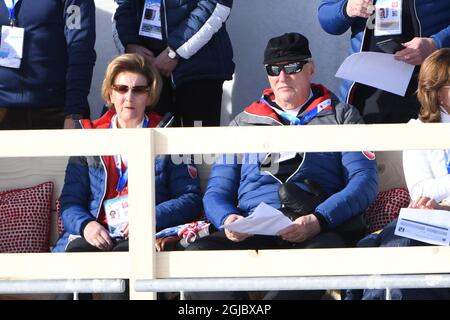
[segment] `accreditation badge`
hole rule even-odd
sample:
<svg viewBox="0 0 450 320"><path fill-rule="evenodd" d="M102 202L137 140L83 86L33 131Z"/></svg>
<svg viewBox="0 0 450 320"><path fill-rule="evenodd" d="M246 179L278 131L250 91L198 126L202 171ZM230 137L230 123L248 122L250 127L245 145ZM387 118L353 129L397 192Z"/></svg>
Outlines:
<svg viewBox="0 0 450 320"><path fill-rule="evenodd" d="M1 28L0 55L0 66L12 68L19 68L23 54L24 32L24 28L3 25Z"/></svg>
<svg viewBox="0 0 450 320"><path fill-rule="evenodd" d="M109 232L112 238L117 237L121 237L123 236L121 232L122 228L128 223L128 196L124 195L116 198L109 199L104 201L104 208L107 220Z"/></svg>
<svg viewBox="0 0 450 320"><path fill-rule="evenodd" d="M378 0L375 5L375 29L374 34L375 36L398 35L402 33L402 0Z"/></svg>
<svg viewBox="0 0 450 320"><path fill-rule="evenodd" d="M143 36L157 39L162 40L161 18L160 13L161 4L161 0L146 0L144 5L142 17L140 26L139 31L139 35Z"/></svg>

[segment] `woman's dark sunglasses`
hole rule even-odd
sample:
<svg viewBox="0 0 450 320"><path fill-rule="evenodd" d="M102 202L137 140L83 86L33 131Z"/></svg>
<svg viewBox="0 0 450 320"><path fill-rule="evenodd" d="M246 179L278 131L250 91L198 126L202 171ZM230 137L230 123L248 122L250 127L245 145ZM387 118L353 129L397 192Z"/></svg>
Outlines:
<svg viewBox="0 0 450 320"><path fill-rule="evenodd" d="M126 94L130 90L135 94L142 94L148 92L149 88L149 86L145 86L143 85L130 87L126 85L112 85L112 89L117 92L121 94Z"/></svg>
<svg viewBox="0 0 450 320"><path fill-rule="evenodd" d="M282 70L288 75L297 73L301 72L304 66L305 65L309 62L308 60L304 60L304 61L293 62L281 65L265 65L266 71L269 76L279 76Z"/></svg>

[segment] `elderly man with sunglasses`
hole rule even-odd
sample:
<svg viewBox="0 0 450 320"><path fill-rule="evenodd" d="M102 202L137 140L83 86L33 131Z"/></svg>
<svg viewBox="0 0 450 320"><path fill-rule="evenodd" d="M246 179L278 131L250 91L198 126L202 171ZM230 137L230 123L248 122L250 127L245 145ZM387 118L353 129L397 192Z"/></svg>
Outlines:
<svg viewBox="0 0 450 320"><path fill-rule="evenodd" d="M375 199L378 185L375 156L370 152L316 152L306 153L292 153L246 154L241 158L228 156L218 160L213 167L203 202L206 217L220 230L191 244L187 250L261 249L296 248L323 248L344 247L352 244L364 234L365 230L362 214ZM363 122L358 111L349 105L342 103L324 86L311 83L315 69L306 37L297 33L288 33L269 40L264 55L264 62L271 88L264 90L262 97L248 107L231 122L232 126L356 124ZM256 207L263 202L280 210L294 222L274 236L245 234L228 229L227 225L253 213ZM319 299L324 291L282 291L267 293L265 299ZM246 292L208 292L204 293L189 293L187 297L197 299L248 299ZM305 137L300 134L294 139L312 139L315 137Z"/></svg>

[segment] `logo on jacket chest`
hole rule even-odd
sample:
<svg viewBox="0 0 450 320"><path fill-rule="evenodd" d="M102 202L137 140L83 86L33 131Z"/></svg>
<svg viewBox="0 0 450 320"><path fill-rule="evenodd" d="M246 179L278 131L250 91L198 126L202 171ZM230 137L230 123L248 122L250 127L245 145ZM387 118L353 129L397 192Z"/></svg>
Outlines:
<svg viewBox="0 0 450 320"><path fill-rule="evenodd" d="M362 154L369 160L375 160L376 158L375 153L370 151L362 151Z"/></svg>

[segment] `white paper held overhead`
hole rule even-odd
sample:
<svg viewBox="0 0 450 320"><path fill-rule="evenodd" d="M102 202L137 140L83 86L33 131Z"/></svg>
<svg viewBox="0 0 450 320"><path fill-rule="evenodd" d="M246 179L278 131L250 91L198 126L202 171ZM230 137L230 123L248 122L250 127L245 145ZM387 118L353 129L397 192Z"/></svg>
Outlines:
<svg viewBox="0 0 450 320"><path fill-rule="evenodd" d="M350 55L346 58L339 68L335 76L341 78L364 84L389 92L402 96L406 95L405 94L413 72L414 66L401 61L395 60L393 54L380 53L376 52L361 52Z"/></svg>

